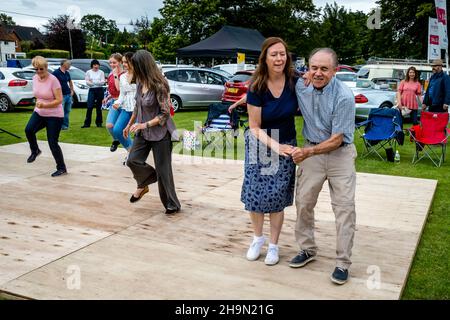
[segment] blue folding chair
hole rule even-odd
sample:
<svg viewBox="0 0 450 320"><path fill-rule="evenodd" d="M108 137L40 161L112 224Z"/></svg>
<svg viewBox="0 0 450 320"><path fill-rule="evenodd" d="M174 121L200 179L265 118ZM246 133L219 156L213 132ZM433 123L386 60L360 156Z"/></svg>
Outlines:
<svg viewBox="0 0 450 320"><path fill-rule="evenodd" d="M380 153L381 149L385 151L387 160L392 162L394 161L394 153L396 149L397 143L403 144L404 134L402 130L402 119L399 110L395 108L377 108L370 111L368 118L368 120L356 124L357 131L363 140L365 148L365 153L364 151L360 157L365 158L371 155L377 155L380 159L384 161L386 160Z"/></svg>

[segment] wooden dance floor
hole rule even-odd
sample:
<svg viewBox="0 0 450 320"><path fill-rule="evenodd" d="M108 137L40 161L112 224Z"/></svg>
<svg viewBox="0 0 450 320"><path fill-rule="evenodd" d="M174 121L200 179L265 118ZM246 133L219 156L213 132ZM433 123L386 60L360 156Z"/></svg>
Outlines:
<svg viewBox="0 0 450 320"><path fill-rule="evenodd" d="M343 286L334 285L329 278L334 267L335 249L335 225L330 203L328 187L324 186L316 210L316 238L319 248L317 260L300 269L289 268L288 262L298 251L294 236L295 207L288 208L280 241L280 263L270 267L264 264L265 249L257 262L248 262L244 256L253 236L248 216L239 200L243 173L243 162L174 155L173 165L177 191L182 205L182 212L172 216L165 215L155 184L139 202L131 204L128 199L136 186L130 170L121 164L126 153L121 149L112 154L108 148L61 143L69 174L58 178L50 178L55 166L46 142L40 141L42 153L32 165L25 163L30 151L26 143L0 147L0 296L38 299L299 299L400 299L434 194L437 181L358 173L356 198L357 224L349 282ZM269 230L266 220L265 233Z"/></svg>

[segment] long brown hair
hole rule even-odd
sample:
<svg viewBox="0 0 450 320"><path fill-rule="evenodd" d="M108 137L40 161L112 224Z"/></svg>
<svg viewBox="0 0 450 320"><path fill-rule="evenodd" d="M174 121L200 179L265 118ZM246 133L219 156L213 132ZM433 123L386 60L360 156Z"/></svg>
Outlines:
<svg viewBox="0 0 450 320"><path fill-rule="evenodd" d="M413 66L412 66L407 69L405 81L407 82L411 81L410 80L409 74L410 70L413 70L415 74L414 78L414 82L417 82L419 79L419 73L417 69Z"/></svg>
<svg viewBox="0 0 450 320"><path fill-rule="evenodd" d="M132 83L139 83L146 86L150 90L156 93L158 90L162 90L166 91L167 96L170 90L168 83L166 79L158 68L154 59L150 52L143 50L139 50L135 53L134 53L131 59L133 70L133 74Z"/></svg>
<svg viewBox="0 0 450 320"><path fill-rule="evenodd" d="M269 37L263 42L262 47L261 53L259 57L258 67L253 75L251 87L252 91L260 93L267 91L267 83L269 75L268 67L266 61L268 49L272 46L276 44L281 43L285 48L287 57L285 66L284 71L286 78L289 82L290 89L293 89L294 85L294 69L292 63L292 58L288 50L287 45L284 40L278 37Z"/></svg>

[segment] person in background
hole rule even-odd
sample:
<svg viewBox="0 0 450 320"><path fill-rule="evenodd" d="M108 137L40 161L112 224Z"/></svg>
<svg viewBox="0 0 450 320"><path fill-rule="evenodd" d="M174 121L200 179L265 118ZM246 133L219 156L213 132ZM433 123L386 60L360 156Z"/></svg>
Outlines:
<svg viewBox="0 0 450 320"><path fill-rule="evenodd" d="M410 110L410 117L414 125L418 124L418 114L419 102L421 98L422 89L421 85L419 81L419 73L415 67L412 66L408 68L406 73L407 75L406 79L401 81L397 93L397 100L400 111L405 108Z"/></svg>
<svg viewBox="0 0 450 320"><path fill-rule="evenodd" d="M112 106L118 98L120 94L120 80L119 78L123 72L121 62L122 64L122 55L119 53L115 53L110 56L109 63L112 71L109 75L107 80L108 88L108 96L103 99L102 103L105 105L110 101ZM110 150L112 152L116 151L118 146L120 143L119 138L114 136L114 126L117 120L121 113L120 110L110 106L106 122L106 127L108 131L113 138L113 141L111 145ZM123 130L123 127L120 131L120 137Z"/></svg>
<svg viewBox="0 0 450 320"><path fill-rule="evenodd" d="M131 60L134 53L128 52L122 56L122 63L126 72L120 76L120 94L118 98L111 107L118 112L117 118L112 129L114 140L120 141L122 145L127 151L129 153L132 143L131 137L128 135L125 139L123 132L127 126L134 110L136 103L135 97L136 93L136 84L131 82L133 75L133 70ZM124 165L126 164L127 157L125 160Z"/></svg>
<svg viewBox="0 0 450 320"><path fill-rule="evenodd" d="M246 254L247 259L251 261L257 260L266 241L263 231L265 217L268 213L270 220L270 240L264 263L270 266L279 263L279 253L278 242L284 219L284 208L293 205L295 181L295 165L290 156L296 145L295 115L298 108L298 104L295 92L295 84L298 79L295 75L291 57L288 51L286 43L280 38L270 37L263 42L258 67L253 75L249 89L246 96L250 130L245 131L245 154L244 177L241 194L241 200L249 213L254 233L253 240Z"/></svg>
<svg viewBox="0 0 450 320"><path fill-rule="evenodd" d="M450 104L450 76L443 71L443 63L441 59L434 59L431 64L433 75L431 76L428 87L425 94L423 101L422 108L424 111L428 106L428 111L433 112L447 112Z"/></svg>
<svg viewBox="0 0 450 320"><path fill-rule="evenodd" d="M96 118L95 122L98 127L102 127L102 122L103 122L101 106L104 95L105 74L100 68L100 64L98 60L95 59L91 61L91 69L87 71L85 76L86 84L90 87L88 93L88 98L86 114L85 120L82 128L86 128L90 127L92 115L93 108L96 107Z"/></svg>
<svg viewBox="0 0 450 320"><path fill-rule="evenodd" d="M60 83L57 78L48 72L48 63L46 59L41 56L37 56L32 59L32 65L36 72L33 78L33 92L36 99L36 106L26 126L25 131L31 150L31 154L27 160L28 164L34 162L41 153L36 138L36 133L46 127L47 134L47 138L49 146L56 163L56 171L50 175L55 177L67 174L67 171L62 151L59 145L58 141L64 117L64 113L62 105L63 98Z"/></svg>
<svg viewBox="0 0 450 320"><path fill-rule="evenodd" d="M69 116L73 102L72 98L74 93L73 83L69 71L71 64L70 60L62 60L60 67L53 72L53 75L60 81L63 98L63 102L62 102L64 113L64 118L62 126L62 130L67 130L69 127Z"/></svg>
<svg viewBox="0 0 450 320"><path fill-rule="evenodd" d="M172 168L172 142L171 138L176 132L175 125L170 115L170 89L167 81L158 68L151 54L145 50L138 50L132 57L133 78L132 83L137 83L136 107L128 124L124 131L124 137L128 138L129 132L135 133L133 144L128 157L127 164L131 170L137 183L137 188L129 201L133 203L141 199L143 195L149 191L148 185L157 182L161 201L166 210L165 214L173 214L180 210L181 206L176 194ZM145 163L150 151L153 151L155 168Z"/></svg>

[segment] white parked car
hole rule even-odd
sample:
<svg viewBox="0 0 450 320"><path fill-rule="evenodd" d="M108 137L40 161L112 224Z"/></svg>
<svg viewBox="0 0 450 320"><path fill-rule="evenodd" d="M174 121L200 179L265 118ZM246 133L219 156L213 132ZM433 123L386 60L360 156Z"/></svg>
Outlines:
<svg viewBox="0 0 450 320"><path fill-rule="evenodd" d="M356 87L357 75L356 73L347 71L337 71L335 77L351 88L355 88Z"/></svg>
<svg viewBox="0 0 450 320"><path fill-rule="evenodd" d="M248 70L255 70L256 68L257 67L253 64L245 64L243 65L243 69L239 69L238 66L238 64L220 64L222 65L217 65L212 67L213 70L216 69L224 70L225 71L232 75L234 75L237 71Z"/></svg>
<svg viewBox="0 0 450 320"><path fill-rule="evenodd" d="M5 112L13 110L15 106L33 105L35 102L32 86L32 78L34 74L34 71L30 71L18 68L0 68L0 111Z"/></svg>
<svg viewBox="0 0 450 320"><path fill-rule="evenodd" d="M83 103L87 103L88 94L89 88L86 83L85 78L85 72L75 67L71 66L69 70L70 75L74 86L74 93L73 100L74 106ZM55 64L49 63L48 68L48 72L52 73L61 66L59 64ZM32 66L27 66L25 69L33 71Z"/></svg>

